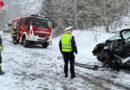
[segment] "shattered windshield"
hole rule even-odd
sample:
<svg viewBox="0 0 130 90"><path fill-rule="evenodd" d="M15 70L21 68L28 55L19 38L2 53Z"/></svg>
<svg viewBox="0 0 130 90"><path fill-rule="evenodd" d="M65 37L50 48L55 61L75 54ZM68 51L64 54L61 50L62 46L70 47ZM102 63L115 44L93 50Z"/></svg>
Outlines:
<svg viewBox="0 0 130 90"><path fill-rule="evenodd" d="M108 39L109 40L114 40L121 39L119 31L117 34Z"/></svg>
<svg viewBox="0 0 130 90"><path fill-rule="evenodd" d="M122 34L124 39L128 39L130 42L130 30L128 31L123 31ZM117 34L108 39L109 40L114 40L121 39L120 34L120 32L117 33Z"/></svg>
<svg viewBox="0 0 130 90"><path fill-rule="evenodd" d="M32 18L32 26L36 27L45 28L52 28L51 23L52 22L45 19L37 18Z"/></svg>
<svg viewBox="0 0 130 90"><path fill-rule="evenodd" d="M126 39L130 41L130 30L128 31L123 31L122 34L124 39L126 40Z"/></svg>

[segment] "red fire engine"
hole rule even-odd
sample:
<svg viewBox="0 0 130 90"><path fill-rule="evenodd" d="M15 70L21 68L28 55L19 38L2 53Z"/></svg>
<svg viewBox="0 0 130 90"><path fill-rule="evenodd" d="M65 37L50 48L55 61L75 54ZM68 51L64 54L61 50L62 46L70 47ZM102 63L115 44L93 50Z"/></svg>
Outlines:
<svg viewBox="0 0 130 90"><path fill-rule="evenodd" d="M53 21L51 20L49 16L41 16L32 14L31 16L27 17L25 17L18 19L12 21L12 28L11 35L13 39L13 27L16 27L17 32L18 30L17 37L17 42L22 43L24 47L26 47L30 45L31 44L37 43L38 44L43 44L41 45L45 48L47 48L50 43L51 43L52 37L53 28L54 24L53 26Z"/></svg>

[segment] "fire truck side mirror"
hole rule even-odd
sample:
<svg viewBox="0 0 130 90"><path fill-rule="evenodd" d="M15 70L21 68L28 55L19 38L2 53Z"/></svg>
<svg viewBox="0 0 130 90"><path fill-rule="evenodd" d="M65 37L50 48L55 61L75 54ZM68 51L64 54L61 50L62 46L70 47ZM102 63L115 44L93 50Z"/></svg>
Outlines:
<svg viewBox="0 0 130 90"><path fill-rule="evenodd" d="M29 18L28 16L26 20L27 30L30 30L30 25Z"/></svg>
<svg viewBox="0 0 130 90"><path fill-rule="evenodd" d="M57 26L57 25L54 21L53 23L53 28L56 28Z"/></svg>

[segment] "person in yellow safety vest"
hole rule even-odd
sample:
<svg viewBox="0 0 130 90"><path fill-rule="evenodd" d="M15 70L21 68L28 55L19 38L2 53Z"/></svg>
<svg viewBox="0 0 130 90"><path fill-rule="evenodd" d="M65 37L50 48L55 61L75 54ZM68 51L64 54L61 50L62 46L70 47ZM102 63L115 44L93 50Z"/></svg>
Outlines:
<svg viewBox="0 0 130 90"><path fill-rule="evenodd" d="M72 34L72 31L73 27L71 26L66 28L65 27L65 32L62 36L60 41L59 44L60 51L63 56L64 61L65 65L64 63L64 68L65 78L69 77L68 76L68 63L70 60L70 65L71 79L75 78L76 77L75 72L74 66L75 58L74 51L77 55L77 47L75 41L74 36L70 35Z"/></svg>
<svg viewBox="0 0 130 90"><path fill-rule="evenodd" d="M2 39L0 35L0 75L6 74L2 71L2 66L1 68L2 64L2 60L1 53L3 49L2 43Z"/></svg>
<svg viewBox="0 0 130 90"><path fill-rule="evenodd" d="M16 44L17 44L17 34L18 32L15 25L13 28L13 43Z"/></svg>

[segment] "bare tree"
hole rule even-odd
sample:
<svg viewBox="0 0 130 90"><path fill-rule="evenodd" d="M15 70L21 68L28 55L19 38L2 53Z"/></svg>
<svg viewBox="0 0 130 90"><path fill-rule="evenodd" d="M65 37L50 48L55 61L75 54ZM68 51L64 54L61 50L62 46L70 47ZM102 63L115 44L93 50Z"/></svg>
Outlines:
<svg viewBox="0 0 130 90"><path fill-rule="evenodd" d="M110 28L114 22L121 19L121 17L127 15L127 14L129 11L129 7L130 1L128 0L123 0L125 1L119 0L43 0L43 7L41 11L43 15L44 14L51 16L53 19L57 24L57 26L58 26L56 31L60 31L63 32L63 30L66 26L71 25L75 26L75 29L85 29L90 28L96 26L104 26L106 28L106 32L109 32Z"/></svg>

